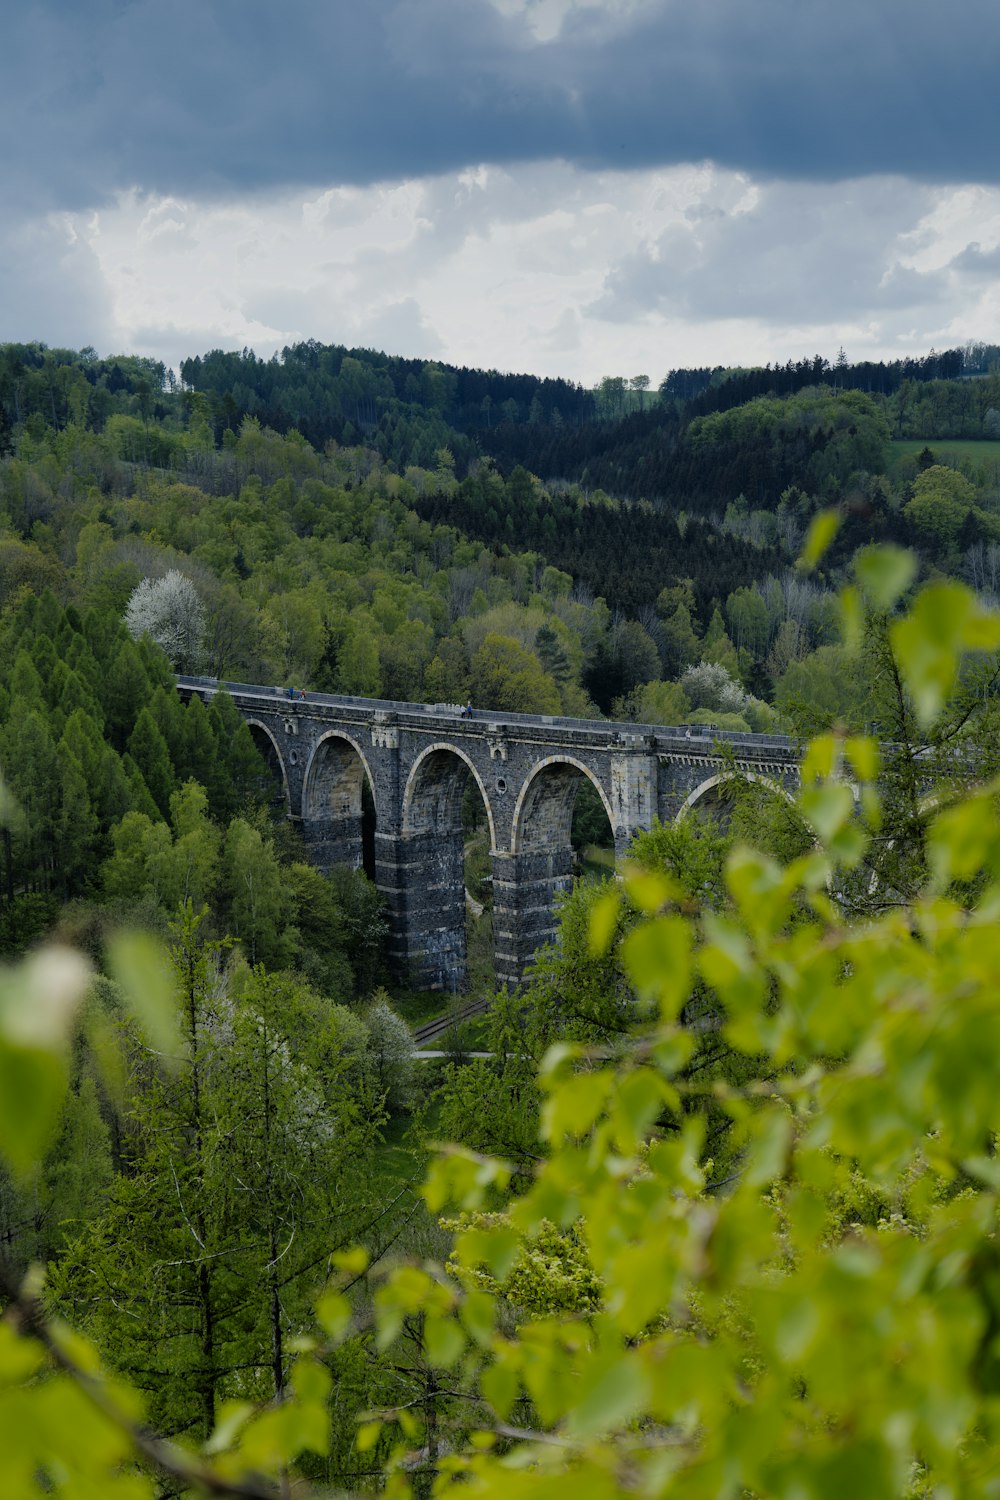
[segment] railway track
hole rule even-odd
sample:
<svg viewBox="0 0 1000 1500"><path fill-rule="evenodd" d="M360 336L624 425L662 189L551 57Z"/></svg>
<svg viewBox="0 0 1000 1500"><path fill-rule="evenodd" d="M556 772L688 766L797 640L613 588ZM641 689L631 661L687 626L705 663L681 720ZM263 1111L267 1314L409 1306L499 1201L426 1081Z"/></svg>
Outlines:
<svg viewBox="0 0 1000 1500"><path fill-rule="evenodd" d="M485 999L479 999L470 1002L458 1010L434 1018L418 1027L414 1028L413 1035L415 1050L420 1050L443 1036L454 1026L483 1013L487 1010L489 1002Z"/></svg>

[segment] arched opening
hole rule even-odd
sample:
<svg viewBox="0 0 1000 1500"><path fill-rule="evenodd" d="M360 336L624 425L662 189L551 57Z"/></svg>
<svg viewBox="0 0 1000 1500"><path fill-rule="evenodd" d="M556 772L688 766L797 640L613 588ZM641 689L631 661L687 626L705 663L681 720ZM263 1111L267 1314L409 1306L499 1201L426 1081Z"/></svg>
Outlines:
<svg viewBox="0 0 1000 1500"><path fill-rule="evenodd" d="M538 949L554 939L557 931L557 897L571 888L576 875L607 874L613 866L614 823L607 795L588 767L568 757L552 757L542 762L523 786L514 809L511 854L501 863L495 899L496 962L498 980L517 986ZM593 859L594 850L604 853L604 860ZM590 859L580 859L581 851L589 851Z"/></svg>
<svg viewBox="0 0 1000 1500"><path fill-rule="evenodd" d="M246 720L253 743L266 768L267 778L271 793L271 801L275 811L289 812L289 795L286 772L278 747L270 731L262 724L253 720Z"/></svg>
<svg viewBox="0 0 1000 1500"><path fill-rule="evenodd" d="M373 879L375 874L374 841L376 822L376 805L371 773L360 747L346 735L338 732L325 735L315 747L305 773L302 803L303 830L313 860L324 870L337 863L363 869Z"/></svg>
<svg viewBox="0 0 1000 1500"><path fill-rule="evenodd" d="M777 781L755 772L725 771L708 778L692 791L677 814L676 821L693 816L712 821L719 834L786 861L804 852L815 843L815 835L801 815L791 792Z"/></svg>
<svg viewBox="0 0 1000 1500"><path fill-rule="evenodd" d="M565 852L588 845L614 849L614 822L606 793L589 769L581 763L568 757L550 757L541 763L522 789L514 814L513 847L515 853L526 853L557 848Z"/></svg>
<svg viewBox="0 0 1000 1500"><path fill-rule="evenodd" d="M592 781L583 775L579 780L572 816L570 839L574 856L574 874L583 878L602 878L613 872L615 864L615 835L603 798Z"/></svg>
<svg viewBox="0 0 1000 1500"><path fill-rule="evenodd" d="M459 992L471 986L487 988L492 954L492 887L491 854L495 845L492 812L476 770L462 752L450 745L430 746L413 765L404 794L403 824L406 924L406 959L415 986Z"/></svg>

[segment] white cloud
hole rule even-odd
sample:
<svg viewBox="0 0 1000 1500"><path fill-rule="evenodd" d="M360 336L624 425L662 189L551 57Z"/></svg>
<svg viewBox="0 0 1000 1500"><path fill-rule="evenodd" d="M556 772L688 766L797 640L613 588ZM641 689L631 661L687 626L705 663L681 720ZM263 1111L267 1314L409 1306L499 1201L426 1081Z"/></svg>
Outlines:
<svg viewBox="0 0 1000 1500"><path fill-rule="evenodd" d="M651 11L655 8L650 0L489 0L494 8L504 17L522 21L530 37L537 43L547 43L558 39L569 18L585 16L589 19L598 19L611 29L644 10Z"/></svg>
<svg viewBox="0 0 1000 1500"><path fill-rule="evenodd" d="M88 336L96 344L157 354L171 364L213 346L251 346L264 355L302 338L386 348L389 352L594 381L607 372L645 370L656 380L679 363L764 362L845 347L852 358L924 348L990 334L997 308L986 259L1000 243L1000 189L918 187L899 177L832 185L762 182L706 164L614 174L553 162L508 168L491 166L388 184L255 195L212 204L179 195L122 194L111 207L61 220L60 255L89 280L92 306L102 308L104 328ZM46 314L41 280L37 284L38 336L67 343Z"/></svg>
<svg viewBox="0 0 1000 1500"><path fill-rule="evenodd" d="M54 346L74 348L104 344L113 322L113 300L92 244L90 228L71 216L53 215L0 228L0 340L26 342L39 339Z"/></svg>

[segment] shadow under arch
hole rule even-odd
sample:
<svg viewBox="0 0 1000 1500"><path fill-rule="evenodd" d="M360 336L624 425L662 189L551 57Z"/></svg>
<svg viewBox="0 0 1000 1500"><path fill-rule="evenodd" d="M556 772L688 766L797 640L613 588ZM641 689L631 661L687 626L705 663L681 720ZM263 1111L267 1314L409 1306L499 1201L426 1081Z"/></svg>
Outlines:
<svg viewBox="0 0 1000 1500"><path fill-rule="evenodd" d="M694 808L701 802L712 801L723 804L727 801L725 795L719 795L719 789L740 781L752 782L777 795L797 809L796 799L788 789L772 778L753 772L740 772L723 771L706 779L689 794L675 816L674 822L679 823ZM855 801L858 793L855 788Z"/></svg>
<svg viewBox="0 0 1000 1500"><path fill-rule="evenodd" d="M274 802L284 801L286 813L291 811L290 793L286 768L280 750L272 732L264 723L251 717L245 720L255 747L267 766L268 773L274 785Z"/></svg>
<svg viewBox="0 0 1000 1500"><path fill-rule="evenodd" d="M401 838L405 871L406 905L405 929L406 961L415 981L425 987L456 992L465 987L467 970L464 798L467 790L474 786L480 795L489 831L491 856L497 848L494 811L480 775L465 751L447 741L427 745L411 766L403 794Z"/></svg>
<svg viewBox="0 0 1000 1500"><path fill-rule="evenodd" d="M557 898L572 888L574 876L573 817L578 792L584 784L591 783L598 795L613 837L619 832L606 791L590 768L571 755L553 755L537 763L520 789L512 816L511 850L494 860L494 919L496 972L498 981L515 990L523 981L537 950L557 938Z"/></svg>
<svg viewBox="0 0 1000 1500"><path fill-rule="evenodd" d="M413 763L408 776L403 799L402 822L404 836L438 830L445 831L461 825L461 808L467 780L470 774L478 788L485 808L490 832L491 851L496 849L496 832L493 810L480 774L465 751L447 742L438 742L425 748Z"/></svg>
<svg viewBox="0 0 1000 1500"><path fill-rule="evenodd" d="M343 730L337 729L324 734L315 745L304 772L302 802L303 831L313 859L324 870L335 864L346 864L363 869L374 879L374 836L377 819L375 784L369 764L360 744Z"/></svg>
<svg viewBox="0 0 1000 1500"><path fill-rule="evenodd" d="M567 755L548 756L536 765L522 787L515 805L512 822L511 849L514 855L544 850L570 849L573 813L582 778L587 779L599 795L613 835L617 833L617 825L607 794L592 770L574 757Z"/></svg>

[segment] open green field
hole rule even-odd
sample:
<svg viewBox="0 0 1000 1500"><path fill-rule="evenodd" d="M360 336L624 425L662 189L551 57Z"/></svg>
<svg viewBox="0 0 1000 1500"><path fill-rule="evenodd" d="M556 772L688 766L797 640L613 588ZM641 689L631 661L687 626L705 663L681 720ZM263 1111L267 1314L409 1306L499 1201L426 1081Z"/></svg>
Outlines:
<svg viewBox="0 0 1000 1500"><path fill-rule="evenodd" d="M954 463L965 460L974 465L980 465L985 463L1000 464L1000 440L942 439L892 440L888 457L888 466L891 471L904 456L918 456L925 448L929 448L939 462Z"/></svg>

